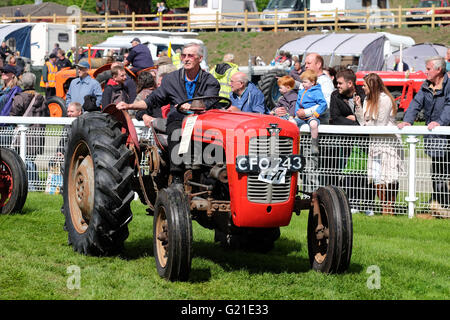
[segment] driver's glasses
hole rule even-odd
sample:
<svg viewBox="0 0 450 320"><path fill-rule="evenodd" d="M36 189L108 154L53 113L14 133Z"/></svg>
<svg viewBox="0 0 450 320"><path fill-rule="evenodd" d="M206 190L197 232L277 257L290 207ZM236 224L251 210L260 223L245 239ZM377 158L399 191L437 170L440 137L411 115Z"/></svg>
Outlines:
<svg viewBox="0 0 450 320"><path fill-rule="evenodd" d="M196 56L196 54L181 54L180 56L183 61L185 58L194 59Z"/></svg>

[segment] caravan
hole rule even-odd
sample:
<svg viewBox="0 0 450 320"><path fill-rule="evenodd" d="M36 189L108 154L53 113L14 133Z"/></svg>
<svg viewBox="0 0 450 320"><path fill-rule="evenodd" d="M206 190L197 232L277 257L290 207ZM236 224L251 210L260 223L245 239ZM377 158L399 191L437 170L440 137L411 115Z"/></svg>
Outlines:
<svg viewBox="0 0 450 320"><path fill-rule="evenodd" d="M76 26L68 24L36 23L15 23L13 24L0 24L0 41L5 41L10 48L15 51L20 51L21 56L30 59L32 67L37 68L41 68L45 63L45 58L53 49L56 42L62 50L67 51L72 47L76 47Z"/></svg>
<svg viewBox="0 0 450 320"><path fill-rule="evenodd" d="M257 12L256 4L254 0L190 0L189 10L191 17L191 26L210 26L215 25L216 15L219 14L222 19L238 19L242 21L219 22L223 26L237 26L241 25L244 18L244 11L253 12Z"/></svg>
<svg viewBox="0 0 450 320"><path fill-rule="evenodd" d="M363 23L364 21L360 18L354 18L351 16L366 16L365 12L358 11L354 12L342 12L345 10L369 10L370 16L369 21L371 25L378 26L384 25L387 22L394 22L393 13L389 11L380 11L380 9L389 9L390 7L389 0L318 0L310 2L310 10L311 12L309 20L313 22L322 23L326 23L335 20L335 10L342 11L338 13L340 21L358 22Z"/></svg>

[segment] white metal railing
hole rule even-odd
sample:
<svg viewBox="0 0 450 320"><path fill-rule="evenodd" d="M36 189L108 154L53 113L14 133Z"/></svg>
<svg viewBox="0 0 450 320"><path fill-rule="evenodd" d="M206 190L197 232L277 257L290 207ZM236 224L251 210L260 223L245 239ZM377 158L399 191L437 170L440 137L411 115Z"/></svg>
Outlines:
<svg viewBox="0 0 450 320"><path fill-rule="evenodd" d="M380 212L383 204L377 196L375 187L367 178L367 154L370 148L376 145L389 145L402 154L398 176L398 189L394 206L396 214L408 214L409 218L419 213L429 212L433 215L450 216L450 206L446 199L450 196L448 192L450 185L450 159L445 158L434 164L426 152L432 145L424 143L423 136L431 134L442 137L433 141L437 147L450 154L450 146L446 144L446 136L450 136L450 127L438 127L430 131L424 126L412 126L401 129L394 127L367 127L319 125L319 141L321 152L319 159L311 157L309 150L310 143L309 128L305 124L301 129L301 151L307 160L306 168L300 175L300 188L305 191L311 191L322 185L331 184L341 186L348 194L351 207L355 210ZM55 155L64 147L65 125L70 125L74 118L0 117L0 147L15 148L27 165L30 191L44 191L48 185L47 178L53 167L61 166L64 159ZM433 185L434 181L442 181L447 187L434 194L434 198L443 199L438 207L430 199L433 193ZM133 120L139 136L148 135L148 131L143 122ZM46 128L28 128L33 124L44 124ZM432 180L432 169L437 166L441 168L439 174L435 172ZM42 142L43 146L28 146L30 141L38 144ZM401 140L392 138L396 136L401 137ZM33 148L41 151L36 153Z"/></svg>

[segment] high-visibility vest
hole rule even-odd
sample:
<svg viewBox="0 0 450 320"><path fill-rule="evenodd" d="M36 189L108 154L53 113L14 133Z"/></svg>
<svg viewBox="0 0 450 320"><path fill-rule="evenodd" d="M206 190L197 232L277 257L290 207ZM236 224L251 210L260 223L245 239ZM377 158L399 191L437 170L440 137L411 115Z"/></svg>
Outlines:
<svg viewBox="0 0 450 320"><path fill-rule="evenodd" d="M47 75L48 85L50 87L56 87L56 74L58 70L57 66L49 62L46 62L46 64L48 71ZM43 76L41 76L40 86L42 87L46 87L45 83L43 80Z"/></svg>
<svg viewBox="0 0 450 320"><path fill-rule="evenodd" d="M68 57L68 59L73 65L74 60L75 52L71 52L73 51L69 49L66 53L66 57Z"/></svg>
<svg viewBox="0 0 450 320"><path fill-rule="evenodd" d="M232 67L228 69L227 69L225 73L222 75L217 73L216 71L216 67L214 67L212 74L218 81L220 85L220 89L219 96L229 98L230 96L231 91L232 91L230 82L231 80L232 75L239 71L239 67L235 64L230 62L226 62Z"/></svg>

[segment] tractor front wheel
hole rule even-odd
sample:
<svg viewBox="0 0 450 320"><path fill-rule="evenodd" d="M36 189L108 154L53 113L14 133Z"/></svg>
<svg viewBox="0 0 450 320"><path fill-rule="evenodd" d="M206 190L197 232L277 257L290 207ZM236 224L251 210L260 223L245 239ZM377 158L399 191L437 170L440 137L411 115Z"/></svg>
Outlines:
<svg viewBox="0 0 450 320"><path fill-rule="evenodd" d="M310 211L308 221L308 231L307 233L309 258L312 269L326 273L342 273L347 270L351 259L353 237L352 218L348 198L342 189L332 186L320 187L316 192L318 198L319 212L315 213L312 207Z"/></svg>
<svg viewBox="0 0 450 320"><path fill-rule="evenodd" d="M161 277L171 281L184 281L188 280L191 267L192 251L192 224L190 212L187 199L183 192L175 186L170 186L159 191L157 197L155 207L153 227L153 236L154 254L158 273Z"/></svg>

